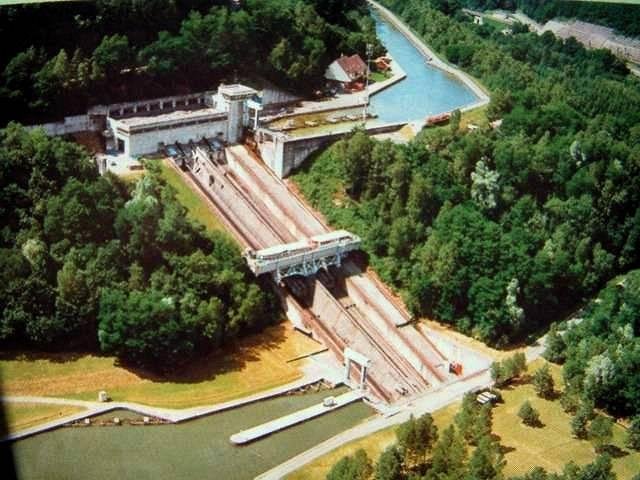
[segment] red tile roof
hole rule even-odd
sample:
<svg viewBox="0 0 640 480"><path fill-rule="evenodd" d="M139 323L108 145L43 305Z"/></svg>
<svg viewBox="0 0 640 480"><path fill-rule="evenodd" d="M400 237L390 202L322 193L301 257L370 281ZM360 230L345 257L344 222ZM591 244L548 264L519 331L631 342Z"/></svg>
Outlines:
<svg viewBox="0 0 640 480"><path fill-rule="evenodd" d="M336 60L342 69L348 74L350 78L355 79L362 76L366 74L366 68L367 68L365 63L358 54L355 54L351 56L342 56Z"/></svg>

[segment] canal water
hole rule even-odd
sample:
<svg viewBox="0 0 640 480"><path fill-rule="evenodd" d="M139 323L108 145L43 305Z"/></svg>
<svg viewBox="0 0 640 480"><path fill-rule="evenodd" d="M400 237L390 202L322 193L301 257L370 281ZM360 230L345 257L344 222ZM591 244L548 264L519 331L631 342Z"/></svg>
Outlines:
<svg viewBox="0 0 640 480"><path fill-rule="evenodd" d="M239 480L250 479L348 428L352 427L372 414L372 410L361 402L346 406L331 413L275 434L245 446L234 446L229 441L229 436L239 431L321 402L324 397L344 393L346 389L342 389L279 397L180 424L133 426L127 425L62 428L13 443L13 450L20 479L95 479L134 478L138 480L155 479L218 479ZM116 411L112 416L125 416Z"/></svg>
<svg viewBox="0 0 640 480"><path fill-rule="evenodd" d="M393 58L407 74L407 78L385 90L371 97L372 110L378 115L378 119L385 123L407 122L414 120L422 120L428 116L468 106L478 100L475 94L463 83L451 75L426 63L426 59L421 53L405 36L389 23L381 18L376 11L372 9L372 14L376 22L376 28L378 36Z"/></svg>

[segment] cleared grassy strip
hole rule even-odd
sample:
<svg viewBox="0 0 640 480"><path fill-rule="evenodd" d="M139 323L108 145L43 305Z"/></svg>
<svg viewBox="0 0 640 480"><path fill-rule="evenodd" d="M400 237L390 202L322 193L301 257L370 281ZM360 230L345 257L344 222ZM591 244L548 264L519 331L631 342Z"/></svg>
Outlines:
<svg viewBox="0 0 640 480"><path fill-rule="evenodd" d="M124 368L118 364L115 358L84 355L55 354L37 357L26 354L17 358L0 360L0 374L3 380L3 395L31 395L73 398L87 400L96 400L99 390L106 390L113 399L119 401L129 401L161 407L180 408L218 403L249 395L294 381L302 377L301 368L304 364L304 360L292 362L290 360L321 349L317 343L296 331L286 323L266 329L263 333L245 338L218 353L201 359L170 377L162 377L140 370Z"/></svg>
<svg viewBox="0 0 640 480"><path fill-rule="evenodd" d="M188 211L188 216L192 219L204 225L210 231L218 230L219 231L226 231L224 226L207 205L204 199L187 184L179 174L168 164L169 160L162 160L160 164L161 168L162 176L168 184L172 186L177 192L176 198Z"/></svg>
<svg viewBox="0 0 640 480"><path fill-rule="evenodd" d="M570 429L570 415L564 413L558 400L545 400L537 397L531 384L523 384L511 387L503 391L504 403L495 407L493 415L493 433L498 436L506 452L505 457L506 462L505 476L522 475L535 466L541 466L551 472L560 472L565 464L572 460L579 464L587 464L595 459L594 449L589 441L573 439ZM318 459L287 477L288 480L320 480L325 478L332 465L345 455L351 455L359 448L365 449L370 457L375 460L383 449L395 442L395 428L389 428L357 441L345 445ZM619 449L619 454L613 460L613 468L619 480L629 480L637 473L640 462L640 453L630 451L624 448L625 429L616 423L612 444ZM535 428L524 426L517 415L517 411L525 400L529 400L535 409L539 411L543 427ZM452 422L459 407L459 402L432 413L440 431ZM562 388L561 369L558 365L549 364L557 387ZM529 366L530 374L544 364L544 360L538 360Z"/></svg>
<svg viewBox="0 0 640 480"><path fill-rule="evenodd" d="M5 416L9 433L15 432L36 426L66 416L85 410L80 407L61 405L57 405L30 403L20 403L8 402L0 404L0 406L4 411Z"/></svg>

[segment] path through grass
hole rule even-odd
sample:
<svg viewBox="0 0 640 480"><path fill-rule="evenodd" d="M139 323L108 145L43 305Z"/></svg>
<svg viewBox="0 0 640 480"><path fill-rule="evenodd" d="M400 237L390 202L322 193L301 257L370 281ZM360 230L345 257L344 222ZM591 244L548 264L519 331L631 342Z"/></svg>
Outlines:
<svg viewBox="0 0 640 480"><path fill-rule="evenodd" d="M8 432L11 433L26 429L82 411L82 407L62 405L31 403L22 403L8 402L6 403L1 403L0 406L3 410L7 423Z"/></svg>
<svg viewBox="0 0 640 480"><path fill-rule="evenodd" d="M590 441L574 439L571 434L569 421L571 417L562 410L559 400L545 400L537 397L530 383L510 387L503 391L504 403L495 407L493 415L493 433L500 438L500 442L507 452L505 456L506 463L505 472L506 477L524 474L535 466L541 466L550 472L560 472L565 464L571 460L579 464L584 464L594 461L595 455ZM372 459L376 460L383 449L395 442L395 427L381 431L362 439L347 444L318 459L287 477L288 480L323 480L330 469L339 459L346 455L351 455L359 448L364 448ZM624 448L625 429L619 425L614 425L614 435L612 444L620 449L621 455L613 459L613 469L619 480L630 480L640 469L640 453L630 451ZM539 412L543 427L535 428L524 426L517 415L518 408L527 399ZM432 413L440 432L451 422L460 405L459 402ZM561 367L549 364L557 386L562 388L561 375ZM544 360L537 360L529 366L530 374L544 364Z"/></svg>
<svg viewBox="0 0 640 480"><path fill-rule="evenodd" d="M322 349L319 344L293 329L288 323L267 328L263 333L244 338L220 352L200 359L171 377L165 378L140 370L128 369L119 365L114 357L87 355L58 354L33 356L28 353L8 358L6 353L0 363L0 374L3 380L3 395L29 395L63 397L96 401L99 390L106 390L115 401L130 401L160 407L181 408L218 403L249 395L294 381L302 377L301 368L306 360L290 361L295 358Z"/></svg>

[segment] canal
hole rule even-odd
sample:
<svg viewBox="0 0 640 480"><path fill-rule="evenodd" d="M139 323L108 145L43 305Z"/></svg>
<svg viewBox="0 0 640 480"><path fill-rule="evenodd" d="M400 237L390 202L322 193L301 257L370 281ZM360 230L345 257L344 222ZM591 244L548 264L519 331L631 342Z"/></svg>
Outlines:
<svg viewBox="0 0 640 480"><path fill-rule="evenodd" d="M384 123L406 122L416 120L422 120L428 116L464 107L475 103L478 99L474 93L463 83L453 76L427 63L425 58L417 48L400 32L393 25L381 18L378 12L372 9L372 14L376 22L377 35L393 58L407 74L406 79L371 97L372 111L378 115L378 120Z"/></svg>
<svg viewBox="0 0 640 480"><path fill-rule="evenodd" d="M345 392L345 387L335 390L280 397L180 424L136 426L102 426L61 428L16 442L12 445L20 479L95 479L133 478L137 480L154 479L201 479L208 478L235 480L250 479L348 428L352 427L372 414L372 410L361 402L349 405L331 413L241 447L231 445L228 437L236 432L320 402L324 397ZM119 412L111 415L127 418Z"/></svg>

